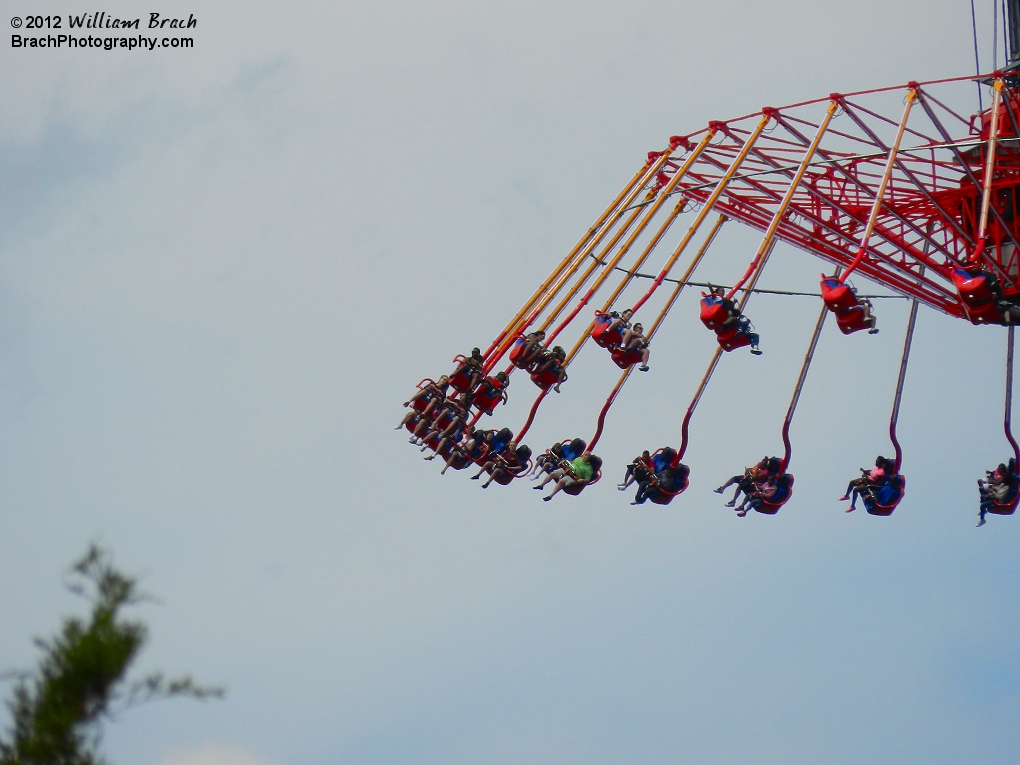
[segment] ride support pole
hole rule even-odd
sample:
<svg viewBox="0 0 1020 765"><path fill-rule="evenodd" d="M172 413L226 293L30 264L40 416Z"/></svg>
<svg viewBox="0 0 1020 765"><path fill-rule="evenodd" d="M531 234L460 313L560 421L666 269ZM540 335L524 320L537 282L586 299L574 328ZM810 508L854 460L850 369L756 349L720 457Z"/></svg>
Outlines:
<svg viewBox="0 0 1020 765"><path fill-rule="evenodd" d="M902 450L896 433L899 412L914 331L920 302L913 298L909 316L904 346L894 399L889 429L890 438L894 446L895 452L895 472L899 474L902 460Z"/></svg>
<svg viewBox="0 0 1020 765"><path fill-rule="evenodd" d="M530 428L535 418L538 409L541 403L548 394L549 388L541 391L533 404L528 417L525 423L517 434L516 439L519 445L521 440Z"/></svg>
<svg viewBox="0 0 1020 765"><path fill-rule="evenodd" d="M813 140L807 149L788 188L775 212L756 254L744 275L731 289L726 296L726 300L731 300L738 290L754 272L758 262L764 255L785 215L794 195L798 189L806 172L839 105L838 99L833 98L826 114L819 127Z"/></svg>
<svg viewBox="0 0 1020 765"><path fill-rule="evenodd" d="M1011 418L1013 383L1014 326L1009 325L1007 335L1006 387L1004 414L1004 431L1007 439L1013 448L1016 461L1020 466L1020 447L1013 435L1011 428Z"/></svg>
<svg viewBox="0 0 1020 765"><path fill-rule="evenodd" d="M647 162L634 176L552 273L517 313L487 350L484 355L488 362L491 352L498 347L506 336L512 333L520 321L558 278L576 260L581 263L588 253L615 223L650 179L655 177L661 168L668 160L678 144L671 141L669 150L660 153L654 161Z"/></svg>
<svg viewBox="0 0 1020 765"><path fill-rule="evenodd" d="M687 201L684 197L676 206L668 218L653 237L642 254L634 264L601 309L603 313L609 310L615 301L633 278L637 271L685 207ZM588 302L600 285L598 281L568 316L549 337L549 341L556 337L577 315ZM565 363L569 364L586 342L596 324L592 320L568 354ZM612 265L606 269L602 276L607 277L611 274L616 265Z"/></svg>
<svg viewBox="0 0 1020 765"><path fill-rule="evenodd" d="M784 420L782 435L785 452L780 472L785 473L789 465L792 454L792 448L789 433L792 422L806 379L829 309L823 304L822 308L811 339L795 388L788 411ZM837 267L834 277L838 277L841 269Z"/></svg>
<svg viewBox="0 0 1020 765"><path fill-rule="evenodd" d="M563 298L539 329L544 332L565 306L582 287L596 270L605 263L604 259L607 252L612 250L619 241L630 229L634 222L641 213L640 205L631 214L620 229L598 255L592 257L592 261L588 268ZM551 301L562 287L579 268L586 256L575 263L554 290L550 291L521 323L515 333L505 338L486 366L486 371L496 364L524 329L530 325ZM651 189L646 197L646 201L650 201L656 195L656 189ZM512 364L505 371L509 376L514 368ZM550 338L546 338L547 345Z"/></svg>
<svg viewBox="0 0 1020 765"><path fill-rule="evenodd" d="M652 324L646 336L649 344L665 318L708 249L722 225L727 219L725 215L721 214L686 272L675 287L669 299ZM596 432L589 443L589 448L593 448L600 438L604 428L605 419L610 408L633 370L633 365L625 370L607 399L599 415ZM668 272L664 270L656 280L659 285ZM648 292L641 302L650 297L651 291Z"/></svg>
<svg viewBox="0 0 1020 765"><path fill-rule="evenodd" d="M976 262L980 257L980 253L984 250L987 234L987 226L998 136L1001 95L1004 84L1003 79L1000 77L995 80L993 97L991 122L987 148L983 184L982 201L977 240L974 253L971 258L971 262Z"/></svg>
<svg viewBox="0 0 1020 765"><path fill-rule="evenodd" d="M907 93L904 111L893 145L890 149L885 169L875 197L866 228L861 241L857 255L841 278L841 284L846 282L847 278L859 267L866 255L869 241L880 213L885 192L895 166L899 149L906 127L913 104L917 98L917 88L911 88Z"/></svg>
<svg viewBox="0 0 1020 765"><path fill-rule="evenodd" d="M695 410L716 368L723 352L721 345L716 351L687 411L681 425L681 442L672 464L674 467L679 464L686 451L689 438L689 425ZM737 307L738 312L742 313L753 292L755 286L774 248L775 240L773 239L768 249L759 264L757 270L753 275L751 281Z"/></svg>
<svg viewBox="0 0 1020 765"><path fill-rule="evenodd" d="M687 270L680 278L676 287L666 306L671 307L694 272L706 252L711 245L722 226L728 219L724 214L720 214L698 252L695 256ZM636 313L655 292L667 277L684 250L679 248L671 256L653 282L649 289L631 308L632 313Z"/></svg>
<svg viewBox="0 0 1020 765"><path fill-rule="evenodd" d="M626 255L636 240L655 216L663 204L699 157L715 134L715 130L710 130L681 167L661 191L655 202L647 211L645 216L611 261L606 264L603 271L567 318L563 320L546 340L548 344L570 323L612 274L614 270ZM645 250L635 268L645 260L683 208L680 203ZM543 330L549 327L586 279L578 283L577 288L562 301L542 325ZM632 276L629 272L623 282L620 292Z"/></svg>

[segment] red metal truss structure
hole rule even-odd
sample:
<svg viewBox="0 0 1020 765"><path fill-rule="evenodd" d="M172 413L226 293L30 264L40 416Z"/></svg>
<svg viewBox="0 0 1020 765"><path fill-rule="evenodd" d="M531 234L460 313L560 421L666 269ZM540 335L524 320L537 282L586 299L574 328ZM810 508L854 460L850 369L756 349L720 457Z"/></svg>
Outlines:
<svg viewBox="0 0 1020 765"><path fill-rule="evenodd" d="M835 265L849 269L863 246L865 252L856 269L869 279L951 315L966 318L966 308L953 282L954 269L980 267L995 275L1006 296L1017 294L1017 187L1020 182L1020 98L1016 89L992 75L841 94L780 108L769 108L737 119L710 122L703 130L672 139L677 149L660 170L657 183L665 187L680 170L687 155L697 152L695 160L669 193L705 205L749 141L753 144L714 206L718 213L766 232L815 138L820 139L775 231L775 237ZM947 105L955 100L973 101L974 81L1001 83L996 120L991 110L969 116ZM979 253L977 249L983 192L989 186L988 232ZM880 109L901 101L908 104L902 116L883 114ZM990 184L986 184L985 167L989 144L995 145ZM870 214L881 196L869 238L864 241ZM837 119L824 126L826 109L834 106ZM897 149L892 143L900 127L903 138ZM710 142L699 152L699 141L711 134ZM769 126L761 132L755 128L763 121Z"/></svg>

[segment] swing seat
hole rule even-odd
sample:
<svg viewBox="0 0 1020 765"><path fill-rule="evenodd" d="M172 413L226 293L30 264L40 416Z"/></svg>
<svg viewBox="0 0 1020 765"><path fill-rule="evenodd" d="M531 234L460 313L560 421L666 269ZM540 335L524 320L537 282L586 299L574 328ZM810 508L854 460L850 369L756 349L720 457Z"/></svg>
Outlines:
<svg viewBox="0 0 1020 765"><path fill-rule="evenodd" d="M527 341L522 337L516 340L512 346L508 358L512 365L520 369L529 370L532 368L539 357L540 351L540 345L535 347L530 354L525 354L525 349L527 345Z"/></svg>
<svg viewBox="0 0 1020 765"><path fill-rule="evenodd" d="M1002 316L993 299L978 303L969 303L965 301L963 304L968 320L977 325L981 324L998 323L1002 323Z"/></svg>
<svg viewBox="0 0 1020 765"><path fill-rule="evenodd" d="M562 442L561 445L563 453L563 458L569 461L571 461L579 457L587 447L587 443L582 439L580 439L581 443L578 451L570 450L570 445L574 439L569 439Z"/></svg>
<svg viewBox="0 0 1020 765"><path fill-rule="evenodd" d="M669 505L675 497L683 493L689 486L689 477L685 477L683 483L679 489L672 491L665 491L657 488L654 492L647 495L647 499L653 503L659 505Z"/></svg>
<svg viewBox="0 0 1020 765"><path fill-rule="evenodd" d="M955 268L952 273L952 279L963 302L969 304L974 304L992 300L994 296L988 276L980 270L976 269L969 270L961 268Z"/></svg>
<svg viewBox="0 0 1020 765"><path fill-rule="evenodd" d="M669 505L675 497L683 493L689 487L689 482L686 480L682 487L678 490L671 492L665 492L659 489L647 495L648 501L658 505Z"/></svg>
<svg viewBox="0 0 1020 765"><path fill-rule="evenodd" d="M471 378L466 372L458 370L457 372L449 377L451 387L462 393L467 392L471 386Z"/></svg>
<svg viewBox="0 0 1020 765"><path fill-rule="evenodd" d="M661 472L664 468L668 466L676 456L676 451L670 447L661 447L651 455L651 468L653 473Z"/></svg>
<svg viewBox="0 0 1020 765"><path fill-rule="evenodd" d="M425 410L432 401L434 397L433 394L429 394L428 396L410 401L410 408L419 413L419 414L425 411Z"/></svg>
<svg viewBox="0 0 1020 765"><path fill-rule="evenodd" d="M603 348L610 348L619 344L622 340L622 334L618 327L610 331L609 328L613 321L613 318L607 314L596 313L595 325L591 333L591 337L597 345Z"/></svg>
<svg viewBox="0 0 1020 765"><path fill-rule="evenodd" d="M561 490L565 493L572 496L577 496L588 486L595 484L600 480L602 473L601 469L599 469L591 480L585 483L576 483L567 485Z"/></svg>
<svg viewBox="0 0 1020 765"><path fill-rule="evenodd" d="M499 467L503 468L500 474L493 479L495 483L504 486L509 485L514 479L531 472L533 462L529 459L525 465L519 466L512 471L508 471L504 465L498 465L488 471L490 475Z"/></svg>
<svg viewBox="0 0 1020 765"><path fill-rule="evenodd" d="M861 499L866 510L869 514L882 517L887 517L891 515L902 499L905 493L905 478L901 475L895 475L879 486L870 488L861 494Z"/></svg>
<svg viewBox="0 0 1020 765"><path fill-rule="evenodd" d="M474 464L480 465L484 464L488 449L487 445L483 444L480 448L476 448L474 454L468 453L457 449L450 458L449 465L456 470L461 470L469 465Z"/></svg>
<svg viewBox="0 0 1020 765"><path fill-rule="evenodd" d="M501 383L491 376L485 379L492 386L476 394L473 403L475 407L487 415L491 416L495 407L501 403L505 403L507 399L507 394Z"/></svg>
<svg viewBox="0 0 1020 765"><path fill-rule="evenodd" d="M863 305L857 305L837 313L837 324L840 330L845 336L862 330L869 329L873 326L873 323L868 321L867 313Z"/></svg>
<svg viewBox="0 0 1020 765"><path fill-rule="evenodd" d="M1020 501L1020 492L1016 487L1012 489L1005 502L997 502L992 499L986 508L986 512L995 515L1012 515L1016 510L1017 506Z"/></svg>
<svg viewBox="0 0 1020 765"><path fill-rule="evenodd" d="M792 496L792 490L794 482L794 477L790 474L786 474L787 481L785 481L784 485L777 488L777 492L770 500L760 499L750 505L758 513L769 515L773 515L777 514L780 508L787 503Z"/></svg>
<svg viewBox="0 0 1020 765"><path fill-rule="evenodd" d="M555 369L547 369L541 372L532 372L530 376L533 383L543 390L548 390L559 381L559 377Z"/></svg>
<svg viewBox="0 0 1020 765"><path fill-rule="evenodd" d="M700 318L704 325L709 329L717 332L730 317L730 313L726 310L721 297L714 295L703 296L701 301Z"/></svg>
<svg viewBox="0 0 1020 765"><path fill-rule="evenodd" d="M852 289L848 285L840 283L839 279L822 275L821 281L821 289L823 301L828 309L838 314L859 306L858 300Z"/></svg>
<svg viewBox="0 0 1020 765"><path fill-rule="evenodd" d="M717 333L717 341L724 351L728 352L751 345L751 338L736 325L722 332Z"/></svg>
<svg viewBox="0 0 1020 765"><path fill-rule="evenodd" d="M622 369L626 369L637 363L641 362L642 358L641 350L635 349L628 349L616 348L611 353L612 359L617 366Z"/></svg>

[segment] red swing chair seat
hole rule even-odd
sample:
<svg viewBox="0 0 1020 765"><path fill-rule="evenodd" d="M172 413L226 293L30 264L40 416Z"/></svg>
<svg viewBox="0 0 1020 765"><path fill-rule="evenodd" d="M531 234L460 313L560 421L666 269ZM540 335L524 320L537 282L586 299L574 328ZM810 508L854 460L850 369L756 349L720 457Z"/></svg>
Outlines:
<svg viewBox="0 0 1020 765"><path fill-rule="evenodd" d="M519 337L511 347L508 357L511 364L518 368L530 371L541 357L542 348L541 344L536 345L530 353L525 353L527 342L524 337Z"/></svg>
<svg viewBox="0 0 1020 765"><path fill-rule="evenodd" d="M862 502L868 514L881 517L887 517L891 515L902 500L905 493L905 478L898 474L888 479L887 483L877 487L868 487L861 495Z"/></svg>
<svg viewBox="0 0 1020 765"><path fill-rule="evenodd" d="M669 505L675 497L683 493L689 487L689 479L685 479L683 485L677 490L670 492L663 491L662 489L656 489L654 494L648 494L647 499L651 502L658 505Z"/></svg>
<svg viewBox="0 0 1020 765"><path fill-rule="evenodd" d="M790 474L786 474L787 480L786 485L778 488L776 494L770 500L760 499L750 505L758 513L769 515L773 515L777 514L780 508L787 503L792 496L794 477Z"/></svg>
<svg viewBox="0 0 1020 765"><path fill-rule="evenodd" d="M859 302L853 290L849 285L841 283L838 278L822 275L821 280L821 289L823 301L828 309L838 314L858 306Z"/></svg>
<svg viewBox="0 0 1020 765"><path fill-rule="evenodd" d="M540 372L536 371L531 373L530 377L533 383L543 390L547 390L559 382L559 376L555 368L550 369L546 369Z"/></svg>
<svg viewBox="0 0 1020 765"><path fill-rule="evenodd" d="M572 496L577 496L588 486L595 484L600 480L602 474L601 467L595 474L591 480L586 482L576 482L569 483L561 490L565 493Z"/></svg>
<svg viewBox="0 0 1020 765"><path fill-rule="evenodd" d="M995 298L988 275L979 269L971 269L955 268L952 273L952 279L962 301L967 304L977 304L992 300Z"/></svg>
<svg viewBox="0 0 1020 765"><path fill-rule="evenodd" d="M630 349L617 348L612 351L612 359L617 366L622 369L626 369L642 361L642 354L640 350L632 348Z"/></svg>
<svg viewBox="0 0 1020 765"><path fill-rule="evenodd" d="M503 486L509 485L514 479L528 474L532 470L533 464L531 459L529 458L525 465L518 467L512 471L507 469L504 463L500 463L485 472L491 475L498 469L500 469L499 474L494 476L494 482Z"/></svg>
<svg viewBox="0 0 1020 765"><path fill-rule="evenodd" d="M873 327L874 322L870 321L864 305L857 305L837 313L837 324L841 332L846 335Z"/></svg>
<svg viewBox="0 0 1020 765"><path fill-rule="evenodd" d="M487 377L485 381L489 385L477 392L473 401L473 406L487 415L491 416L496 406L507 401L507 394L505 389L501 383L493 377Z"/></svg>
<svg viewBox="0 0 1020 765"><path fill-rule="evenodd" d="M467 358L462 355L457 355L453 360L458 366L454 373L449 376L450 384L457 391L463 393L470 390L472 376L468 373Z"/></svg>
<svg viewBox="0 0 1020 765"><path fill-rule="evenodd" d="M704 325L709 329L718 332L725 322L730 318L730 314L723 302L722 298L714 295L707 295L703 293L703 297L701 301L700 318Z"/></svg>
<svg viewBox="0 0 1020 765"><path fill-rule="evenodd" d="M1006 516L1014 514L1016 510L1018 503L1020 503L1020 492L1015 487L1011 492L1011 498L1006 502L1000 503L993 500L990 505L986 510L987 513Z"/></svg>
<svg viewBox="0 0 1020 765"><path fill-rule="evenodd" d="M607 314L596 312L595 325L591 333L591 337L597 345L603 348L611 348L619 344L622 340L622 334L618 326L610 330L609 328L613 322L613 318Z"/></svg>
<svg viewBox="0 0 1020 765"><path fill-rule="evenodd" d="M724 351L728 352L751 345L751 338L737 326L733 326L723 331L717 333L717 341Z"/></svg>

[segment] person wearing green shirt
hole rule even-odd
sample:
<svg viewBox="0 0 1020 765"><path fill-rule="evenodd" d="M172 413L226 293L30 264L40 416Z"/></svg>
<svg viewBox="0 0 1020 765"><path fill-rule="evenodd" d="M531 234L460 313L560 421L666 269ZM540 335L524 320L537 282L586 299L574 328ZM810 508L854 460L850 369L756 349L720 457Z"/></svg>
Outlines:
<svg viewBox="0 0 1020 765"><path fill-rule="evenodd" d="M596 473L599 459L586 450L579 457L572 461L563 463L564 467L550 473L541 484L532 488L539 490L551 481L556 479L556 483L551 493L542 499L548 501L563 488L574 485L583 485L591 482Z"/></svg>

